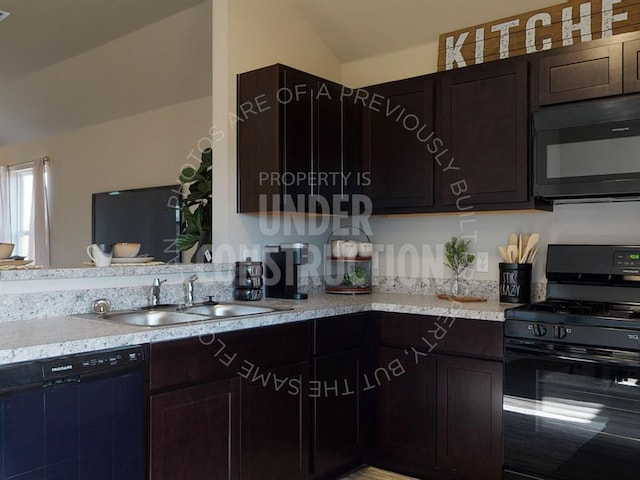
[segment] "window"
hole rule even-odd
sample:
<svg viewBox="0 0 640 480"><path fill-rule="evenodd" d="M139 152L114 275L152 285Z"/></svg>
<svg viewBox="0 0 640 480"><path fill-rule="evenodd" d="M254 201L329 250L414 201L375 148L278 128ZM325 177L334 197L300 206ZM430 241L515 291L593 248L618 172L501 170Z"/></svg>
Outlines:
<svg viewBox="0 0 640 480"><path fill-rule="evenodd" d="M32 234L31 229L31 223L33 191L33 163L12 167L9 168L10 188L11 231L12 241L15 245L13 254L22 256L29 257L29 245Z"/></svg>

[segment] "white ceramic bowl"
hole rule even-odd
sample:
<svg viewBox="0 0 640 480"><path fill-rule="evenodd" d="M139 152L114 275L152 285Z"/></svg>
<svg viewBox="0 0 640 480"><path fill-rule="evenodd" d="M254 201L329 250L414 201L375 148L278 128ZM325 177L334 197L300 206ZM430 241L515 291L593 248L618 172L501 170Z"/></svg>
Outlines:
<svg viewBox="0 0 640 480"><path fill-rule="evenodd" d="M368 242L360 242L358 246L358 256L364 258L368 258L372 256L373 248L373 244Z"/></svg>
<svg viewBox="0 0 640 480"><path fill-rule="evenodd" d="M342 243L341 247L341 251L342 257L347 258L355 258L358 253L358 242L347 240Z"/></svg>
<svg viewBox="0 0 640 480"><path fill-rule="evenodd" d="M10 257L12 253L14 248L14 244L6 243L0 243L0 259L6 259Z"/></svg>
<svg viewBox="0 0 640 480"><path fill-rule="evenodd" d="M141 245L140 243L132 243L122 242L120 243L115 243L113 246L113 257L120 258L129 258L136 257L140 251Z"/></svg>

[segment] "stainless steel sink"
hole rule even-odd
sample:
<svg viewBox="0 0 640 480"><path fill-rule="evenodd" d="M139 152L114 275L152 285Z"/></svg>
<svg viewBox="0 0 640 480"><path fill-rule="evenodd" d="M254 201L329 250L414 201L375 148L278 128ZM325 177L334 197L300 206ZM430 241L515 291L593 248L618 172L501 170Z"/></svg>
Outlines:
<svg viewBox="0 0 640 480"><path fill-rule="evenodd" d="M216 305L210 304L195 305L188 307L184 306L177 309L181 312L216 317L230 317L251 315L267 313L279 310L275 308L248 305L234 304L225 304L221 303Z"/></svg>
<svg viewBox="0 0 640 480"><path fill-rule="evenodd" d="M287 309L248 305L219 303L221 304L195 304L190 306L182 305L162 305L128 311L116 311L105 314L83 314L78 317L149 327L164 326L211 320L219 320L236 317L269 313Z"/></svg>
<svg viewBox="0 0 640 480"><path fill-rule="evenodd" d="M103 315L89 314L88 317L94 319L123 323L132 325L153 327L154 326L164 326L205 320L202 316L195 315L181 312L163 309L156 310L147 310L127 311L108 313Z"/></svg>

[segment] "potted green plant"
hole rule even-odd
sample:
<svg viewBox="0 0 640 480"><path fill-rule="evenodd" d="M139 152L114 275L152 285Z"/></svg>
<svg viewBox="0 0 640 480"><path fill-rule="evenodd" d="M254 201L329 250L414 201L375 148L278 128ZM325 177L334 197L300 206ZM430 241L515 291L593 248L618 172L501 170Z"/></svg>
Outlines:
<svg viewBox="0 0 640 480"><path fill-rule="evenodd" d="M475 255L468 253L470 241L459 240L454 235L451 240L445 243L445 265L453 271L453 275L450 292L453 295L460 295L460 285L459 278L461 273L475 261Z"/></svg>
<svg viewBox="0 0 640 480"><path fill-rule="evenodd" d="M195 263L201 254L201 248L212 245L212 148L206 148L201 155L201 163L197 169L191 166L184 167L180 173L180 177L185 195L181 198L180 207L182 216L180 232L176 242L177 248L181 251L185 251L197 245L197 248L190 261Z"/></svg>

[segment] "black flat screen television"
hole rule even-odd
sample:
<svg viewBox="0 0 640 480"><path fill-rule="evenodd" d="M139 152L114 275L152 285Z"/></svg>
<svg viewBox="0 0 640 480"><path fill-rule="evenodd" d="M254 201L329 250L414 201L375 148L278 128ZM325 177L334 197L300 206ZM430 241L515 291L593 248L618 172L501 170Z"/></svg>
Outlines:
<svg viewBox="0 0 640 480"><path fill-rule="evenodd" d="M180 185L165 186L96 193L92 194L92 243L100 243L111 244L121 242L134 242L141 243L140 255L146 254L157 260L167 262L180 262L180 253L174 245L180 229L180 211L178 207L180 196Z"/></svg>

